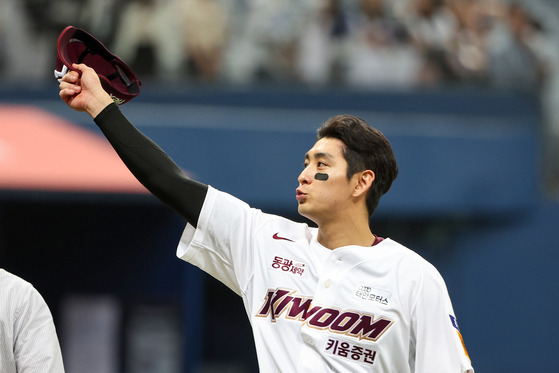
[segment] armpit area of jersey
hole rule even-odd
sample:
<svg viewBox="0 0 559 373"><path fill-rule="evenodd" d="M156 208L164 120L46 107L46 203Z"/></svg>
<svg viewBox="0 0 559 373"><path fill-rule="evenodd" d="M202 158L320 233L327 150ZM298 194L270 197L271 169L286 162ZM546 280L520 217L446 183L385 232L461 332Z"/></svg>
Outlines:
<svg viewBox="0 0 559 373"><path fill-rule="evenodd" d="M196 226L208 189L207 185L188 178L169 156L156 144L137 129L130 122L122 113L116 103L110 103L94 120L122 160L135 177L154 195L163 202L171 207L192 225Z"/></svg>

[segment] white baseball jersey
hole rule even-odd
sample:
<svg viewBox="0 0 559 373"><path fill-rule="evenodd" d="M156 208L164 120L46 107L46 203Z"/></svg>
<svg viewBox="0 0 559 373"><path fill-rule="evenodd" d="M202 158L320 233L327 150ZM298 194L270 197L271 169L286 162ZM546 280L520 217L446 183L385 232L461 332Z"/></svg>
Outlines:
<svg viewBox="0 0 559 373"><path fill-rule="evenodd" d="M62 356L56 331L50 311L42 296L30 283L15 275L0 268L0 373L15 373L19 372L32 373L63 373L64 369Z"/></svg>
<svg viewBox="0 0 559 373"><path fill-rule="evenodd" d="M190 225L186 226L177 250L178 257L199 267L222 282L242 297L253 331L260 370L264 372L427 372L431 373L474 372L461 338L445 283L436 269L417 254L390 239L386 239L372 247L350 246L329 250L317 242L317 229L251 208L244 202L210 187L196 229Z"/></svg>

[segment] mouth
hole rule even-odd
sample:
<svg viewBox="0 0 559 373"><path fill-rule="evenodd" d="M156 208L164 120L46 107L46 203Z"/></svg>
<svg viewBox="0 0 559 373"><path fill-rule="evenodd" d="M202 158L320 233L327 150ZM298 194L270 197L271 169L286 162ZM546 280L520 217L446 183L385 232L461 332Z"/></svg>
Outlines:
<svg viewBox="0 0 559 373"><path fill-rule="evenodd" d="M306 198L307 194L302 192L300 189L297 189L296 192L296 198L299 202L303 202Z"/></svg>

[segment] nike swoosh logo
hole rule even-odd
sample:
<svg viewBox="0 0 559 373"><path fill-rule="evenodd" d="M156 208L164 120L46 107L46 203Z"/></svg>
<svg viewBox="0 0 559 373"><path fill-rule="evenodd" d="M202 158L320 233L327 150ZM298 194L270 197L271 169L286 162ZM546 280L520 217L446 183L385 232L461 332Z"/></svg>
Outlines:
<svg viewBox="0 0 559 373"><path fill-rule="evenodd" d="M292 242L294 242L293 240L283 237L279 236L278 233L280 232L275 233L272 237L273 239L280 240L284 240Z"/></svg>

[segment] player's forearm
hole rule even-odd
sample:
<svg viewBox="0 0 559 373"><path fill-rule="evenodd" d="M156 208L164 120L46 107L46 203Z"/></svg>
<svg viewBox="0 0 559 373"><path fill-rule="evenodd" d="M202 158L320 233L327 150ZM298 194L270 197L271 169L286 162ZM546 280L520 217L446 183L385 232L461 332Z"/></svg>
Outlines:
<svg viewBox="0 0 559 373"><path fill-rule="evenodd" d="M116 104L110 104L99 115L95 117L95 121L117 153L132 173L151 193L174 209L190 223L195 226L203 204L207 190L207 186L188 178L169 156L156 144L132 125L119 110Z"/></svg>

